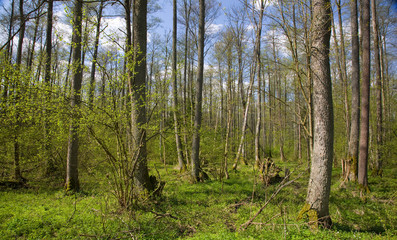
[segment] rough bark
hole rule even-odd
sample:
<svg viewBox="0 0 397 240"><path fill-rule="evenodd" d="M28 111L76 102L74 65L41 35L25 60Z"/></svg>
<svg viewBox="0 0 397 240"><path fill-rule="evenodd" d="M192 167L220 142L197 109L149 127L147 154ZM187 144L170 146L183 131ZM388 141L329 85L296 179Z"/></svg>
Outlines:
<svg viewBox="0 0 397 240"><path fill-rule="evenodd" d="M147 34L147 0L134 0L133 9L133 42L134 46L133 50L134 70L133 78L130 78L132 99L131 104L132 105L131 112L131 120L132 125L131 128L134 145L134 152L136 164L136 168L134 171L135 183L138 189L150 191L154 190L154 187L150 180L148 171L147 162L146 137L146 126L147 122L146 115L146 68Z"/></svg>
<svg viewBox="0 0 397 240"><path fill-rule="evenodd" d="M312 42L311 50L312 54L311 67L313 75L313 116L314 120L313 137L313 145L311 170L306 201L310 208L316 212L316 221L328 228L331 227L332 223L329 213L329 199L331 183L331 176L333 156L333 130L334 132L333 117L332 88L330 72L329 50L331 30L331 6L329 0L313 0Z"/></svg>

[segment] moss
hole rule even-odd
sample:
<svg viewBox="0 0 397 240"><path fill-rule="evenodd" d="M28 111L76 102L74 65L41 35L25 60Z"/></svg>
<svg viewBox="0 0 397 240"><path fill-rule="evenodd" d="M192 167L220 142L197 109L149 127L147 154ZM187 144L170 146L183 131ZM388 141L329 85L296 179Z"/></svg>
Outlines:
<svg viewBox="0 0 397 240"><path fill-rule="evenodd" d="M310 204L306 202L303 207L300 211L298 215L297 220L302 220L300 219L306 218L308 221L309 227L310 225L311 229L318 229L318 214L316 210L311 208L311 206Z"/></svg>

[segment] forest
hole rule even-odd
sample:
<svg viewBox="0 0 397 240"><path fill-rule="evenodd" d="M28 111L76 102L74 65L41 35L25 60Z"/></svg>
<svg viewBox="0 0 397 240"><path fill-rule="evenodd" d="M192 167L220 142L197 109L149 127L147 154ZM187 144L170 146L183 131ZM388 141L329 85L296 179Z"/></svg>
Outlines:
<svg viewBox="0 0 397 240"><path fill-rule="evenodd" d="M71 0L0 0L0 239L397 239L397 40L397 3L390 0Z"/></svg>

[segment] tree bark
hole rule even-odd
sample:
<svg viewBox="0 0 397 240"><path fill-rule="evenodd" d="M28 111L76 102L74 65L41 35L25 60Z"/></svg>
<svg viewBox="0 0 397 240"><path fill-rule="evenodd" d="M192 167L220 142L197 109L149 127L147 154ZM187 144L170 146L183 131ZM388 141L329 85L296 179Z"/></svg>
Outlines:
<svg viewBox="0 0 397 240"><path fill-rule="evenodd" d="M332 86L330 72L329 50L331 30L331 5L329 0L313 0L312 40L312 44L311 48L312 56L311 67L313 74L313 104L314 110L313 115L314 121L313 138L314 136L311 170L306 201L310 208L316 212L316 219L311 219L323 225L327 228L331 228L332 222L329 213L329 199L331 183L331 176L333 156L333 130L334 132L333 117Z"/></svg>
<svg viewBox="0 0 397 240"><path fill-rule="evenodd" d="M358 182L362 187L367 188L368 186L367 172L368 160L369 132L369 113L370 107L369 103L370 99L370 66L371 68L370 59L370 0L361 0L362 14L362 23L360 24L361 28L362 40L362 73L361 92L362 90L361 99L361 116L360 129L359 148L358 171Z"/></svg>
<svg viewBox="0 0 397 240"><path fill-rule="evenodd" d="M134 173L135 183L139 190L144 190L151 191L155 189L149 178L149 174L147 164L146 133L147 122L146 115L146 65L147 31L147 0L134 0L133 9L133 59L134 63L129 63L134 65L134 75L130 80L132 100L131 103L131 120L132 125L131 128L134 145L134 152L136 164L136 168Z"/></svg>
<svg viewBox="0 0 397 240"><path fill-rule="evenodd" d="M348 147L348 167L346 178L351 181L356 181L358 172L357 170L358 164L358 150L360 126L360 68L359 47L358 24L358 19L357 0L351 0L350 5L351 10L351 14L350 18L351 24L352 58L351 63L352 67L351 74L351 84L352 92L351 96L352 100L351 107L351 118L350 135Z"/></svg>
<svg viewBox="0 0 397 240"><path fill-rule="evenodd" d="M52 47L52 33L53 11L53 0L48 0L47 16L46 37L46 44L45 67L45 72L44 76L45 84L46 106L49 106L50 96L49 91L50 93L51 71ZM45 117L44 124L44 134L46 157L46 174L49 174L53 172L55 168L55 163L54 163L50 153L50 141L51 139L49 135L50 131L49 130L49 126L47 110L46 108L44 116Z"/></svg>
<svg viewBox="0 0 397 240"><path fill-rule="evenodd" d="M82 76L81 51L82 33L82 18L83 14L82 10L83 4L83 0L75 0L74 3L73 34L72 35L73 57L72 62L72 71L73 77L71 99L71 108L78 113L72 118L69 130L69 139L68 146L67 163L66 182L65 187L66 191L79 191L78 160L79 141L78 130L78 124L80 117L81 94Z"/></svg>
<svg viewBox="0 0 397 240"><path fill-rule="evenodd" d="M202 117L202 89L203 83L204 61L204 45L205 23L205 0L199 0L200 7L199 20L198 46L198 68L197 72L196 93L196 97L195 102L196 104L194 120L194 125L192 143L192 176L194 181L200 181L199 171L200 173L200 166L199 152L200 146L200 133Z"/></svg>
<svg viewBox="0 0 397 240"><path fill-rule="evenodd" d="M383 151L383 120L382 111L383 113L382 104L382 80L380 54L380 49L378 28L378 24L376 4L376 0L371 0L372 16L372 21L374 45L374 55L376 78L376 137L376 141L377 145L376 152L376 159L374 169L374 175L382 175Z"/></svg>
<svg viewBox="0 0 397 240"><path fill-rule="evenodd" d="M174 126L176 142L178 161L178 165L179 171L182 171L186 169L186 166L184 162L183 149L181 140L179 132L179 121L177 116L178 110L178 102L177 79L177 7L176 0L173 0L173 41L172 46L173 50L172 61L172 75L173 97L173 110Z"/></svg>

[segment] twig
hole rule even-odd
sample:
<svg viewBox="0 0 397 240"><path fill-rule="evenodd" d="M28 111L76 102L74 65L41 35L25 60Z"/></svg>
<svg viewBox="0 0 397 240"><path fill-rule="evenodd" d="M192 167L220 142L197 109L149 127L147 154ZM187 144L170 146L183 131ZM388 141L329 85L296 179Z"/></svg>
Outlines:
<svg viewBox="0 0 397 240"><path fill-rule="evenodd" d="M245 230L249 227L248 226L252 224L252 223L256 218L266 207L270 202L271 200L275 198L282 189L287 186L294 182L298 179L303 175L303 172L296 177L296 178L285 183L286 179L288 179L291 174L291 173L285 177L284 178L280 184L277 189L266 202L252 218L240 226L240 230Z"/></svg>
<svg viewBox="0 0 397 240"><path fill-rule="evenodd" d="M158 213L153 211L149 211L157 216L156 217L156 218L165 217L169 217L176 220L179 220L179 218L172 215L168 213L163 213L165 214L161 213Z"/></svg>

